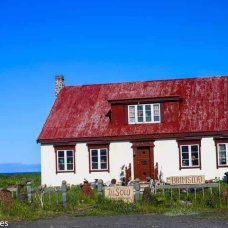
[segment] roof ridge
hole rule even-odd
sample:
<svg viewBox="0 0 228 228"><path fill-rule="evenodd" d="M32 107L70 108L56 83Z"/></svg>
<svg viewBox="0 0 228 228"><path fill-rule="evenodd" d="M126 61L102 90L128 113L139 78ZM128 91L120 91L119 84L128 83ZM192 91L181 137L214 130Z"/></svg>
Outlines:
<svg viewBox="0 0 228 228"><path fill-rule="evenodd" d="M94 83L86 84L74 85L64 86L69 88L72 87L76 87L93 86L110 85L126 84L133 83L144 83L151 82L168 81L178 81L185 80L183 81L190 80L194 80L198 79L200 80L204 79L217 78L228 77L228 75L215 75L211 76L198 76L186 78L179 78L161 79L152 80L136 81L129 81L117 82L99 83Z"/></svg>

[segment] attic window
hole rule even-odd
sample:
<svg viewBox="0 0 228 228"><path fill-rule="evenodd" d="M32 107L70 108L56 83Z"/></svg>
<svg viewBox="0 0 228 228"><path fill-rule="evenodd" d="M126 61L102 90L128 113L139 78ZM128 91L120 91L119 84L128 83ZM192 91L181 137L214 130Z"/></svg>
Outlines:
<svg viewBox="0 0 228 228"><path fill-rule="evenodd" d="M128 108L128 123L130 124L149 123L160 123L160 118L161 120L160 113L160 104L158 103L154 104L147 104L129 105Z"/></svg>

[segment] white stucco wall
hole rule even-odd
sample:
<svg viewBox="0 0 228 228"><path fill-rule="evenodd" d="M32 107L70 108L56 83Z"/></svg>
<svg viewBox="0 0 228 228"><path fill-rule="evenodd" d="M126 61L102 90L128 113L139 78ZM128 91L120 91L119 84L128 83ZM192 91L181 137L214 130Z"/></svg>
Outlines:
<svg viewBox="0 0 228 228"><path fill-rule="evenodd" d="M202 169L185 169L179 170L179 154L178 145L176 139L170 140L161 140L155 141L154 154L155 159L155 163L158 162L159 166L159 170L161 169L164 175L165 180L167 176L174 176L197 175L205 175L206 179L214 179L216 176L221 178L224 176L224 172L228 172L228 168L222 168L216 169L216 151L215 144L213 138L202 138L201 143L201 163Z"/></svg>
<svg viewBox="0 0 228 228"><path fill-rule="evenodd" d="M128 142L119 142L115 143L111 143L110 146L109 156L110 162L109 161L110 169L110 173L106 172L95 172L89 173L89 155L87 145L84 143L80 143L76 145L76 151L75 155L76 165L76 174L72 173L60 173L56 174L56 166L54 146L50 145L41 145L41 164L42 180L42 184L46 184L49 186L57 186L61 185L62 180L66 180L69 184L78 184L83 183L84 178L91 182L95 179L101 179L105 182L109 181L114 178L119 180L122 165L129 165L130 162L133 166L133 152L131 148L132 144Z"/></svg>
<svg viewBox="0 0 228 228"><path fill-rule="evenodd" d="M85 177L89 181L94 181L94 179L101 179L105 182L109 181L114 178L119 180L120 168L124 165L132 164L132 173L134 176L133 151L131 147L133 145L128 142L117 142L113 143L110 143L109 159L110 173L106 172L95 172L89 173L89 158L88 149L86 143L78 143L76 146L76 152L75 156L76 162L76 174L72 173L60 173L56 174L55 154L53 145L41 145L41 160L42 182L44 184L55 186L61 185L62 180L66 180L69 184L78 184L82 183ZM224 172L228 172L228 168L216 168L216 155L215 146L213 138L202 138L201 143L201 161L202 169L185 169L179 170L179 153L178 146L176 139L164 140L159 140L155 141L154 154L154 165L157 162L164 175L164 179L169 176L198 175L205 175L207 179L212 179L216 177L222 178L224 176Z"/></svg>

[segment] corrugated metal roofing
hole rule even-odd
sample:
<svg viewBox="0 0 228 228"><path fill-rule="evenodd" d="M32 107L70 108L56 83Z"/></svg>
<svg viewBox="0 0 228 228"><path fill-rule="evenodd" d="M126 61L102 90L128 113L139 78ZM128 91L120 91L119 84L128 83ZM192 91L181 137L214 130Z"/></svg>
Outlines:
<svg viewBox="0 0 228 228"><path fill-rule="evenodd" d="M54 104L46 122L38 138L39 141L53 139L62 139L108 137L135 135L158 134L170 133L195 132L228 131L228 76L220 77L195 78L187 79L182 79L136 82L88 85L76 86L67 86L61 91ZM110 124L110 119L105 115L111 110L111 105L107 100L114 100L138 98L148 98L165 97L168 96L179 96L184 100L180 103L180 107L178 121L174 122L167 122L152 124L114 125Z"/></svg>

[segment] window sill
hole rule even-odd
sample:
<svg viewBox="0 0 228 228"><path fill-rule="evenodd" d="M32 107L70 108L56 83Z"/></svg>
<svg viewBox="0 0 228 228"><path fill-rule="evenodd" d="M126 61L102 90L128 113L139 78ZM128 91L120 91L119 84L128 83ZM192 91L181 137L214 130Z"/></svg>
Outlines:
<svg viewBox="0 0 228 228"><path fill-rule="evenodd" d="M162 123L160 121L158 122L146 122L132 123L128 122L129 125L138 125L151 124L155 124Z"/></svg>
<svg viewBox="0 0 228 228"><path fill-rule="evenodd" d="M105 170L90 170L90 173L95 172L108 172L109 174L109 170L107 169Z"/></svg>
<svg viewBox="0 0 228 228"><path fill-rule="evenodd" d="M190 167L180 167L180 170L185 169L201 169L201 167L199 166L196 167L192 166Z"/></svg>
<svg viewBox="0 0 228 228"><path fill-rule="evenodd" d="M75 170L71 170L73 171L57 171L56 174L61 173L75 173Z"/></svg>
<svg viewBox="0 0 228 228"><path fill-rule="evenodd" d="M228 166L228 165L218 165L217 168L227 168Z"/></svg>

